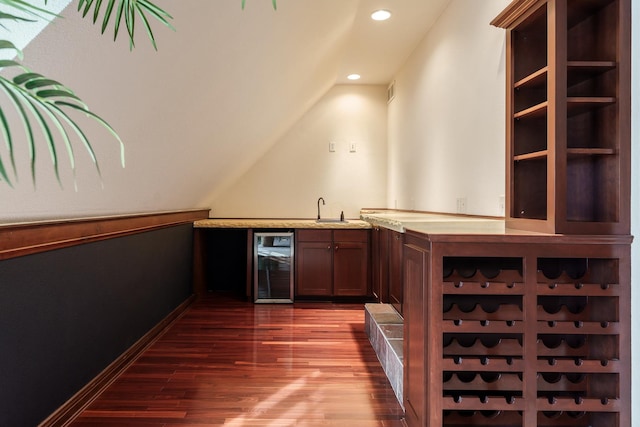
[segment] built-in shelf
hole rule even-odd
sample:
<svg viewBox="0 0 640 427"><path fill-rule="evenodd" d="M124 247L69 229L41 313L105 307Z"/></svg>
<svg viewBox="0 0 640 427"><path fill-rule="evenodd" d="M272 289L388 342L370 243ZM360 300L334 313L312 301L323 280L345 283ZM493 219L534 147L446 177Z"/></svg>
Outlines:
<svg viewBox="0 0 640 427"><path fill-rule="evenodd" d="M533 118L543 117L547 112L548 105L548 101L544 101L531 107L515 113L514 115L514 119Z"/></svg>
<svg viewBox="0 0 640 427"><path fill-rule="evenodd" d="M540 151L518 155L514 155L513 159L515 161L531 160L536 159L545 159L548 155L548 150L542 150Z"/></svg>
<svg viewBox="0 0 640 427"><path fill-rule="evenodd" d="M600 156L613 155L617 154L615 149L605 148L567 148L567 155L572 156Z"/></svg>
<svg viewBox="0 0 640 427"><path fill-rule="evenodd" d="M571 97L567 99L567 115L569 116L576 115L591 111L595 108L597 108L613 104L617 101L615 97Z"/></svg>
<svg viewBox="0 0 640 427"><path fill-rule="evenodd" d="M617 64L613 61L567 61L567 83L569 87L576 85L584 81L588 80L605 72L615 69Z"/></svg>
<svg viewBox="0 0 640 427"><path fill-rule="evenodd" d="M506 219L508 227L537 231L567 234L629 233L630 189L629 171L630 133L630 0L586 0L556 1L514 0L492 23L507 30L508 89L507 94L507 198Z"/></svg>
<svg viewBox="0 0 640 427"><path fill-rule="evenodd" d="M546 83L548 67L546 66L518 81L514 84L514 88L518 89L529 86L533 87L542 85Z"/></svg>

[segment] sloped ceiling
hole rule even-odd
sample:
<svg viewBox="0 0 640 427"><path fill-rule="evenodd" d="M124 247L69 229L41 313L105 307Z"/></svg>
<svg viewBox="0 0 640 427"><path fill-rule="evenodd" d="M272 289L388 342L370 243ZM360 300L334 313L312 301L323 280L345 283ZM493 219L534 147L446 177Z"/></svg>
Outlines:
<svg viewBox="0 0 640 427"><path fill-rule="evenodd" d="M359 72L365 84L387 84L444 8L449 0L278 0L278 11L273 11L269 0L247 0L244 12L239 1L165 0L156 2L173 15L176 32L154 25L159 51L154 53L139 26L135 51L130 52L123 36L115 43L75 12L75 0L63 13L64 18L49 25L25 51L25 63L37 71L67 84L118 131L126 145L127 166L120 169L118 146L107 132L89 123L85 124L101 164L102 180L98 176L89 159L78 145L77 192L69 165L62 164L62 187L55 180L43 144L38 159L37 189L30 183L28 168L20 170L21 179L14 189L0 186L0 221L99 215L195 208L200 207L241 175L333 85L343 83L346 73ZM373 23L367 16L379 6L394 11L393 19L383 23ZM18 153L19 164L28 164L26 148Z"/></svg>

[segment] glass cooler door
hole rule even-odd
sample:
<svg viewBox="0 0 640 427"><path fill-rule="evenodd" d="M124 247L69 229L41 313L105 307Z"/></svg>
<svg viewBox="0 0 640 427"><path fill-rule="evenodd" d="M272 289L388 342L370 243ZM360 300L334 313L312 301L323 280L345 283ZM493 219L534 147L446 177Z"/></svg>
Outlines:
<svg viewBox="0 0 640 427"><path fill-rule="evenodd" d="M293 303L293 253L294 232L255 232L254 237L254 303Z"/></svg>

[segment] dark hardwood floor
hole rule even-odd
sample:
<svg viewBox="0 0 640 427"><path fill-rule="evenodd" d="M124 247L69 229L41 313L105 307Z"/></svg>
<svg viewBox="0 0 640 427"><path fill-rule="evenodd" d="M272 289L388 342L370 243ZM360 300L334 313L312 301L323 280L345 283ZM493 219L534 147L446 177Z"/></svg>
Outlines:
<svg viewBox="0 0 640 427"><path fill-rule="evenodd" d="M364 332L364 310L361 304L304 303L286 304L252 304L222 295L213 294L196 301L179 320L112 384L70 426L121 426L167 427L186 426L342 426L357 427L380 426L391 427L402 426L403 413Z"/></svg>

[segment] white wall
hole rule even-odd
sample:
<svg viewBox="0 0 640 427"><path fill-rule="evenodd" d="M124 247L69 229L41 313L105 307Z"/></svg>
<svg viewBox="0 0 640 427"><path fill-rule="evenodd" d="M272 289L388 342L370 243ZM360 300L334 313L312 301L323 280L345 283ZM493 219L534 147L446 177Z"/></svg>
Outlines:
<svg viewBox="0 0 640 427"><path fill-rule="evenodd" d="M123 28L115 44L112 40L112 27L101 37L99 25L94 26L77 12L74 2L25 49L25 64L53 79L69 85L92 109L112 124L126 143L127 166L120 168L118 144L106 131L90 123L86 129L101 163L103 187L89 157L75 139L78 191L74 190L73 177L65 156L61 155L62 188L56 183L46 146L40 137L37 143L37 191L30 181L28 149L24 143L16 142L20 177L15 190L0 182L0 222L131 213L208 207L205 201L244 171L283 134L333 85L358 7L358 0L281 0L275 13L269 1L251 1L242 11L239 1L159 0L158 4L173 14L176 33L152 22L159 52L153 51L142 26L136 27L136 49L130 53ZM0 156L7 160L5 143L0 141ZM22 133L21 125L14 120L14 135ZM0 100L5 107L6 98L0 92Z"/></svg>
<svg viewBox="0 0 640 427"><path fill-rule="evenodd" d="M339 217L341 211L349 218L358 218L361 207L382 207L385 202L386 168L386 86L336 85L296 123L268 152L233 185L211 202L213 217L315 218L318 197L323 197L327 204L321 207L323 217ZM349 152L349 142L356 142L356 153ZM335 141L335 152L329 152L329 141Z"/></svg>
<svg viewBox="0 0 640 427"><path fill-rule="evenodd" d="M457 212L457 198L466 197L467 213L487 215L504 215L499 208L499 198L504 195L505 85L505 31L491 26L489 22L508 4L509 0L485 0L481 1L453 0L396 77L395 99L389 105L389 157L387 207L428 211Z"/></svg>

